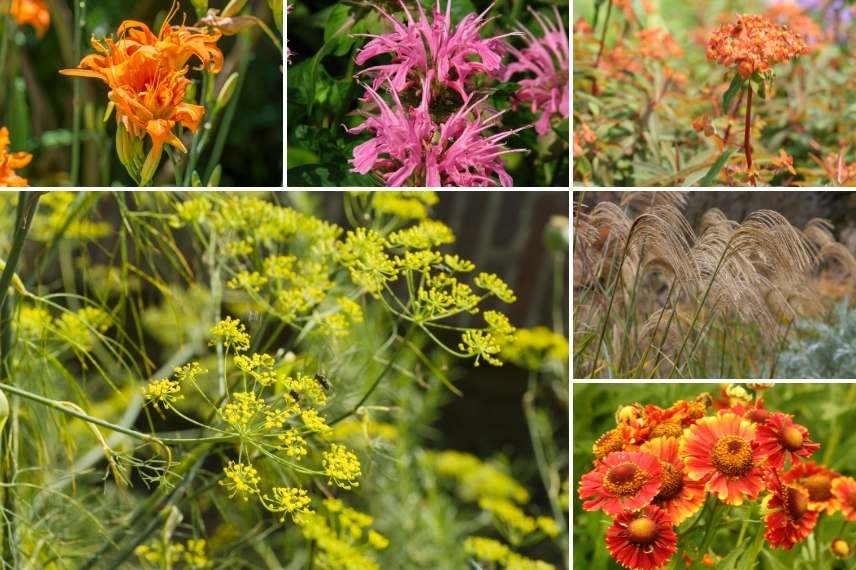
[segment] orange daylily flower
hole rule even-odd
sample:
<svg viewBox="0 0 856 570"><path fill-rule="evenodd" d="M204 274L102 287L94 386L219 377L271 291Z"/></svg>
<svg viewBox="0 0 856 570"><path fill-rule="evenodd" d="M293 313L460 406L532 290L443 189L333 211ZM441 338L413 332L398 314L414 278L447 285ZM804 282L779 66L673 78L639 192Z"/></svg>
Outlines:
<svg viewBox="0 0 856 570"><path fill-rule="evenodd" d="M152 141L152 147L143 170L143 181L155 171L165 144L171 145L182 152L188 151L173 130L177 123L196 133L204 112L204 106L184 102L185 93L191 82L186 76L190 59L196 57L204 68L213 73L219 72L223 63L223 54L215 44L222 34L218 31L170 24L179 7L175 3L156 36L145 23L133 20L124 20L117 30L118 39L106 38L101 42L93 37L92 45L96 52L83 58L78 68L61 70L61 74L102 79L110 88L108 98L115 107L117 122L132 136L138 138L149 136Z"/></svg>
<svg viewBox="0 0 856 570"><path fill-rule="evenodd" d="M50 25L50 13L44 1L45 0L11 0L10 14L19 25L30 25L35 29L39 38L43 37Z"/></svg>
<svg viewBox="0 0 856 570"><path fill-rule="evenodd" d="M8 153L7 149L10 142L9 132L6 127L0 127L0 187L24 187L28 186L27 180L15 173L14 170L22 168L28 165L32 159L32 155L25 152Z"/></svg>

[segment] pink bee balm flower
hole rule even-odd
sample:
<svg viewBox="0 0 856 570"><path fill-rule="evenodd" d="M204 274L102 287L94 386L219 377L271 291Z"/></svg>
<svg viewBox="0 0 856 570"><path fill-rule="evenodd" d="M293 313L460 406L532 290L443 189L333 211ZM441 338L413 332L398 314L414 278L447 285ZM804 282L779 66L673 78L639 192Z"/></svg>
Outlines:
<svg viewBox="0 0 856 570"><path fill-rule="evenodd" d="M367 115L366 121L352 129L345 129L352 134L369 131L374 137L356 147L351 161L352 171L364 174L373 171L380 174L387 186L395 187L409 184L435 187L446 186L497 186L497 181L503 186L510 186L514 183L506 171L501 156L508 153L525 151L507 149L499 143L521 129L484 136L483 132L494 126L502 112L484 117L479 107L485 98L473 102L471 96L466 96L462 107L439 126L431 117L428 108L428 83L431 78L426 78L423 84L421 104L417 107L405 108L394 90L390 91L396 108L390 107L373 88L366 86L367 94L378 107L379 115Z"/></svg>
<svg viewBox="0 0 856 570"><path fill-rule="evenodd" d="M557 10L554 6L556 24L530 9L545 34L540 39L524 28L520 28L524 34L528 45L522 51L511 46L510 51L518 60L507 66L502 74L502 81L508 81L515 73L527 73L535 76L519 80L519 88L516 94L516 100L530 104L533 113L540 113L535 124L535 130L540 135L546 134L551 129L551 119L556 116L566 119L569 115L569 61L568 36Z"/></svg>
<svg viewBox="0 0 856 570"><path fill-rule="evenodd" d="M438 83L453 89L465 98L465 84L471 74L481 71L492 76L500 71L504 35L482 40L480 36L480 29L493 18L483 18L493 4L480 14L470 13L454 28L451 22L451 0L447 1L445 15L440 10L440 0L436 0L433 17L429 20L420 2L418 6L419 20L415 20L403 2L399 0L406 16L406 24L400 22L378 7L379 12L393 25L393 32L381 35L359 34L372 38L358 53L355 60L358 66L377 56L388 53L392 55L392 62L367 68L357 73L374 76L372 87L376 90L388 80L398 94L414 83L418 84L431 73Z"/></svg>

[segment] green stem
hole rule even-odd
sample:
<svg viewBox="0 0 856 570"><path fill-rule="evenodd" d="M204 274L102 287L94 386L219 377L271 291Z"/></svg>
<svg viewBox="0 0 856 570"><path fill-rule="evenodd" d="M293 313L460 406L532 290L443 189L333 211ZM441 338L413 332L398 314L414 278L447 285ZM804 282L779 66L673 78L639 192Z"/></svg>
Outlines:
<svg viewBox="0 0 856 570"><path fill-rule="evenodd" d="M226 109L220 124L204 175L205 184L207 185L219 161L228 138L229 130L235 114L247 73L247 71L251 56L251 50L247 47L242 55L239 66L238 74L238 82Z"/></svg>
<svg viewBox="0 0 856 570"><path fill-rule="evenodd" d="M391 370L404 348L408 343L412 334L417 328L412 324L403 338L401 343L396 351L369 387L365 394L361 398L350 410L328 423L332 426L336 424L356 413L359 409L369 398L389 371Z"/></svg>
<svg viewBox="0 0 856 570"><path fill-rule="evenodd" d="M78 186L80 175L81 137L80 135L82 106L80 78L75 76L72 80L73 84L73 112L70 181L72 187ZM74 62L80 62L82 49L82 31L85 24L85 16L86 0L73 0L74 54Z"/></svg>
<svg viewBox="0 0 856 570"><path fill-rule="evenodd" d="M51 399L28 391L8 384L0 384L0 390L44 405L92 424L145 441L158 444L171 444L175 445L192 444L203 442L210 442L233 441L239 439L239 435L233 434L222 436L191 438L161 438L147 434L112 423L76 410L70 407L70 403Z"/></svg>
<svg viewBox="0 0 856 570"><path fill-rule="evenodd" d="M523 405L529 434L542 484L547 494L554 520L559 530L559 543L563 553L562 560L568 560L568 536L565 521L565 517L559 501L559 491L561 484L558 480L557 471L548 461L546 457L546 449L548 445L552 445L554 441L551 434L543 435L538 425L538 419L536 415L535 399L536 387L536 373L530 371L528 387L523 399Z"/></svg>
<svg viewBox="0 0 856 570"><path fill-rule="evenodd" d="M40 192L19 192L16 217L11 249L0 279L0 379L11 384L12 380L11 360L10 356L12 343L11 314L11 302L8 296L8 291L17 267L41 194ZM17 402L13 399L9 402L11 410L10 430L8 434L0 434L4 453L0 475L0 483L13 482L17 474L18 433ZM15 526L15 507L13 493L4 489L3 496L3 509L9 516L4 518L10 522L0 538L4 565L17 568L17 534ZM0 389L8 384L0 383Z"/></svg>

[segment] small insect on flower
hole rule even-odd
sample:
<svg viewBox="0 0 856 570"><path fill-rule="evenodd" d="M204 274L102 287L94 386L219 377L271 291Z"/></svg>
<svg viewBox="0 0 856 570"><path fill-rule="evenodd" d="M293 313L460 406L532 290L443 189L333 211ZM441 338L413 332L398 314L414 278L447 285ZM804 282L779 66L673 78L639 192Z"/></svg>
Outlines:
<svg viewBox="0 0 856 570"><path fill-rule="evenodd" d="M32 160L32 155L25 152L19 152L11 153L7 150L10 143L10 136L7 127L0 127L0 187L24 187L28 186L27 180L16 173L15 170L26 167Z"/></svg>

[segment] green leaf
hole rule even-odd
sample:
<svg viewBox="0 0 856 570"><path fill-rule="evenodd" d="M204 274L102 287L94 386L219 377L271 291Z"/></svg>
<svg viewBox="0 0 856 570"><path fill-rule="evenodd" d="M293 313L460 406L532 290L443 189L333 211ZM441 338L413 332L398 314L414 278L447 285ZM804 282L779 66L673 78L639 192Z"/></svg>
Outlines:
<svg viewBox="0 0 856 570"><path fill-rule="evenodd" d="M281 34L282 33L283 27L283 0L268 0L268 3L273 15L275 25Z"/></svg>
<svg viewBox="0 0 856 570"><path fill-rule="evenodd" d="M701 186L712 186L717 179L720 171L726 163L735 150L736 149L730 149L723 152L704 177L699 184Z"/></svg>
<svg viewBox="0 0 856 570"><path fill-rule="evenodd" d="M361 175L349 172L349 164L317 164L301 166L287 169L287 183L292 186L332 187L343 186L375 186L376 184L373 178L367 175Z"/></svg>
<svg viewBox="0 0 856 570"><path fill-rule="evenodd" d="M203 18L207 14L208 8L208 0L191 0L191 4L192 4L199 18Z"/></svg>
<svg viewBox="0 0 856 570"><path fill-rule="evenodd" d="M737 570L752 570L755 566L759 554L764 544L764 525L759 525L755 538L751 546L746 551L740 560ZM727 566L722 565L723 568L727 568Z"/></svg>
<svg viewBox="0 0 856 570"><path fill-rule="evenodd" d="M325 24L324 35L324 42L329 42L336 37L348 37L344 34L337 34L337 32L341 32L343 27L350 17L350 7L343 4L337 4L332 9Z"/></svg>
<svg viewBox="0 0 856 570"><path fill-rule="evenodd" d="M291 169L301 166L313 164L318 164L320 160L317 154L316 154L311 151L298 147L289 146L287 149L287 168Z"/></svg>
<svg viewBox="0 0 856 570"><path fill-rule="evenodd" d="M744 83L742 76L738 73L736 73L723 97L723 112L728 113L734 99L741 90Z"/></svg>

